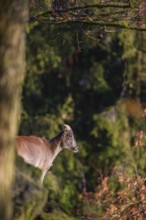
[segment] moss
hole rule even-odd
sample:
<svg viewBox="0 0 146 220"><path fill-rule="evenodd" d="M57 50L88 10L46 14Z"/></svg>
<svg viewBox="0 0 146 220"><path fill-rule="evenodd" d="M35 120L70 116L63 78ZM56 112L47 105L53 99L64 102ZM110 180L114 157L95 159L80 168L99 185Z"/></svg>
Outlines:
<svg viewBox="0 0 146 220"><path fill-rule="evenodd" d="M18 220L32 220L41 213L45 204L47 200L47 196L48 194L46 189L38 185L29 177L22 173L18 172L17 171L16 179L15 183L13 187L13 194L14 210L14 214L13 219Z"/></svg>
<svg viewBox="0 0 146 220"><path fill-rule="evenodd" d="M76 218L69 216L65 213L61 211L56 209L57 210L53 210L53 212L49 213L43 213L38 217L34 220L78 220Z"/></svg>

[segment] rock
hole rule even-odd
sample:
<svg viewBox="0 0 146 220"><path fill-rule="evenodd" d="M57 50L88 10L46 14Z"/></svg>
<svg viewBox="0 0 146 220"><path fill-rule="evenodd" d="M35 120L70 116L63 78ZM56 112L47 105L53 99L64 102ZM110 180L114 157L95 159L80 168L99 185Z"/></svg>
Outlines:
<svg viewBox="0 0 146 220"><path fill-rule="evenodd" d="M13 219L18 220L25 220L27 219L32 220L41 213L46 202L47 201L48 193L47 189L37 184L28 176L24 173L19 171L17 171L14 185L12 191L13 189L13 197L14 211L14 215Z"/></svg>

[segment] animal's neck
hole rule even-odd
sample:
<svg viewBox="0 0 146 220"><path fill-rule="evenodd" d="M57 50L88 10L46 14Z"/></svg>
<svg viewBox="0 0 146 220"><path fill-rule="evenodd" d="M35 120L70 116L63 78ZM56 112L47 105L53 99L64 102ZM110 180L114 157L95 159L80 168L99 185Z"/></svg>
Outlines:
<svg viewBox="0 0 146 220"><path fill-rule="evenodd" d="M54 137L55 138L50 139L48 143L49 143L52 153L58 154L61 150L62 149L61 144L62 140L62 136L64 132L61 132L61 133Z"/></svg>

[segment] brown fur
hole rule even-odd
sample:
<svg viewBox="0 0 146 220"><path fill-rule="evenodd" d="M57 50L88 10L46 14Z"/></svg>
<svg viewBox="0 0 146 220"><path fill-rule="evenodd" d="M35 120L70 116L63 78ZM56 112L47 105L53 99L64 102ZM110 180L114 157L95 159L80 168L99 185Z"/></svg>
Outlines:
<svg viewBox="0 0 146 220"><path fill-rule="evenodd" d="M73 133L71 129L68 125L65 125L67 128L62 132L55 137L50 140L49 141L44 138L42 138L34 136L17 136L16 139L16 150L19 156L21 156L24 160L27 163L42 170L41 182L43 182L44 177L47 171L52 165L53 162L55 158L62 149L62 148L66 148L74 152L78 152L78 148L75 141Z"/></svg>

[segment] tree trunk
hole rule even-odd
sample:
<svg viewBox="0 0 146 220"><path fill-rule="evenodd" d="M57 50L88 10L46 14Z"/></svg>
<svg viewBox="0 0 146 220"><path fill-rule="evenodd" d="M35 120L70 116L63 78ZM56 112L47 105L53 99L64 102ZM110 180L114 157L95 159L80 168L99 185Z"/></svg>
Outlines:
<svg viewBox="0 0 146 220"><path fill-rule="evenodd" d="M23 81L24 75L25 41L25 24L27 20L28 11L28 7L27 0L0 0L0 220L7 220L11 219L12 212L11 203L11 188L13 179L14 161L14 149L15 137L17 132L19 111L20 100L21 86Z"/></svg>

